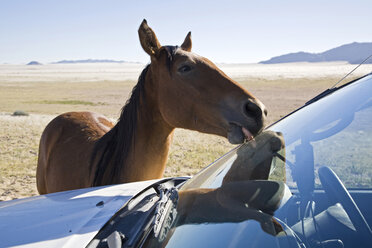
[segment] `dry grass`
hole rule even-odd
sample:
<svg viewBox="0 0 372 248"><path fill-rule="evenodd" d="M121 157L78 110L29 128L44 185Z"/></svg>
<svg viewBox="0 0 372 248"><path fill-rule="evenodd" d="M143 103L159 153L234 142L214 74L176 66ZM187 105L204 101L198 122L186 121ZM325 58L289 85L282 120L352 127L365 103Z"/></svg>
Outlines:
<svg viewBox="0 0 372 248"><path fill-rule="evenodd" d="M129 77L123 77L123 73L115 67L115 77L110 74L109 80L105 80L105 71L101 70L100 77L93 77L83 81L84 77L74 77L76 72L75 67L68 67L68 71L50 70L37 69L31 70L19 68L6 69L6 74L0 65L0 138L0 200L6 200L33 195L37 194L35 183L35 173L39 139L44 128L51 119L58 114L69 111L93 111L102 113L111 118L116 119L135 82ZM289 112L304 104L309 99L334 83L339 77L326 76L317 78L269 77L237 77L238 81L256 96L263 101L269 110L269 123L277 120ZM232 148L224 138L186 130L176 130L165 175L166 176L192 175ZM10 116L16 109L28 112L30 116ZM123 81L116 80L118 75L127 80ZM131 68L138 71L139 66ZM88 66L88 72L93 69ZM68 81L69 77L73 78Z"/></svg>
<svg viewBox="0 0 372 248"><path fill-rule="evenodd" d="M7 200L15 198L24 197L36 194L35 173L39 139L41 133L45 126L51 119L50 115L13 116L9 114L0 114L0 123L1 127L0 132L0 200Z"/></svg>

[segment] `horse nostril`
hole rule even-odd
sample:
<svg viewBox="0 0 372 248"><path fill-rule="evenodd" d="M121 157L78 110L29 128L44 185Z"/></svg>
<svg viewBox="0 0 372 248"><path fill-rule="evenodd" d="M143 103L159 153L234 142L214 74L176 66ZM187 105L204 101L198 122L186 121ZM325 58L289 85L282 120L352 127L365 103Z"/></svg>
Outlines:
<svg viewBox="0 0 372 248"><path fill-rule="evenodd" d="M265 107L264 112L265 117L267 117L268 113L267 109Z"/></svg>
<svg viewBox="0 0 372 248"><path fill-rule="evenodd" d="M245 111L248 116L252 116L257 118L261 117L262 119L262 109L256 103L249 101L245 104ZM266 110L266 109L264 111L268 112Z"/></svg>

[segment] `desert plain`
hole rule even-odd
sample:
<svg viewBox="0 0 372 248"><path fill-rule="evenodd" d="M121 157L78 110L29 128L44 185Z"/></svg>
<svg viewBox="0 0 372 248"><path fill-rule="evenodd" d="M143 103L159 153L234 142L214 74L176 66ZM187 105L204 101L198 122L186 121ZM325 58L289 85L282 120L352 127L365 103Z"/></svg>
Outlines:
<svg viewBox="0 0 372 248"><path fill-rule="evenodd" d="M92 64L68 64L24 65L0 65L0 200L9 200L37 195L35 174L37 162L39 140L44 127L56 116L64 112L73 111L90 111L102 113L114 121L118 118L121 109L130 95L131 90L136 83L139 75L145 65L133 63L94 63ZM331 87L356 66L343 62L333 62L331 63L297 63L268 65L258 64L217 64L224 72L252 93L264 103L269 110L268 124L271 124L302 105L307 101L326 89ZM224 138L181 129L176 129L166 169L164 176L191 176L234 147ZM362 66L343 82L346 82L371 72L372 64ZM14 111L23 111L29 115L23 116L13 116Z"/></svg>

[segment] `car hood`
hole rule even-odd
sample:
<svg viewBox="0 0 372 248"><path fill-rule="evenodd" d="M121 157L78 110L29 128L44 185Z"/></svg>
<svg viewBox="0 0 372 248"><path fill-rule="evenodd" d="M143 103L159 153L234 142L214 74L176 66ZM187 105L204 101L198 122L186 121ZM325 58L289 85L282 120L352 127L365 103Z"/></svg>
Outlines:
<svg viewBox="0 0 372 248"><path fill-rule="evenodd" d="M0 202L0 247L6 247L85 247L94 237L103 225L127 202L135 195L145 188L159 180L148 181L100 187L75 190L50 194L15 200L4 202Z"/></svg>

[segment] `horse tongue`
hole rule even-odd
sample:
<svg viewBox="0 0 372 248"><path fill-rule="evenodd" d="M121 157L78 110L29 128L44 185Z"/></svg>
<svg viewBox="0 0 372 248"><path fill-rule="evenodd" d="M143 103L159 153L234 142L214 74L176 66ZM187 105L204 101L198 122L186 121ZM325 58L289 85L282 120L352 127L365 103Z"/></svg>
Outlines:
<svg viewBox="0 0 372 248"><path fill-rule="evenodd" d="M254 138L252 134L249 130L244 127L242 127L242 131L245 137L248 141L253 139Z"/></svg>

